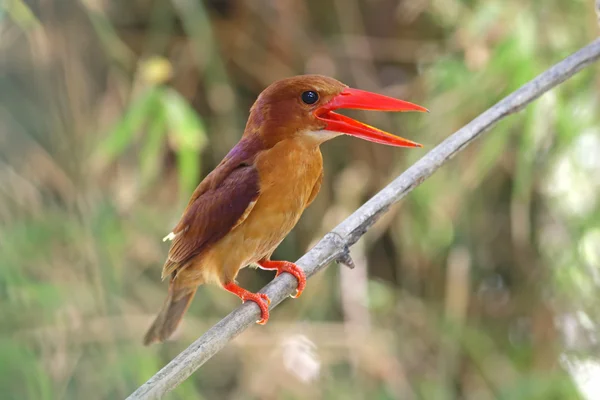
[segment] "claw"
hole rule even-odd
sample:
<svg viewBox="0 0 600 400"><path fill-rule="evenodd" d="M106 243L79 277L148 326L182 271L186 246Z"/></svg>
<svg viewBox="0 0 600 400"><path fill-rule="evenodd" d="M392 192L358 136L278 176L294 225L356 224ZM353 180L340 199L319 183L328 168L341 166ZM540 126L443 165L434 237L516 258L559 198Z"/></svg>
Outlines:
<svg viewBox="0 0 600 400"><path fill-rule="evenodd" d="M266 324L269 318L269 306L271 301L267 294L261 293L253 293L246 290L240 287L233 282L228 284L223 285L223 288L232 293L237 295L242 301L244 303L247 301L252 301L256 303L259 308L261 312L261 319L256 322L261 325Z"/></svg>
<svg viewBox="0 0 600 400"><path fill-rule="evenodd" d="M270 307L271 301L271 300L267 294L262 293L258 293L259 296L266 301L267 301L267 303Z"/></svg>
<svg viewBox="0 0 600 400"><path fill-rule="evenodd" d="M293 298L298 298L302 293L305 288L306 284L306 277L304 271L294 263L286 261L278 261L264 260L257 263L262 269L269 270L277 270L276 276L279 276L282 272L286 272L292 275L297 279L298 283L297 289L295 295L289 295Z"/></svg>

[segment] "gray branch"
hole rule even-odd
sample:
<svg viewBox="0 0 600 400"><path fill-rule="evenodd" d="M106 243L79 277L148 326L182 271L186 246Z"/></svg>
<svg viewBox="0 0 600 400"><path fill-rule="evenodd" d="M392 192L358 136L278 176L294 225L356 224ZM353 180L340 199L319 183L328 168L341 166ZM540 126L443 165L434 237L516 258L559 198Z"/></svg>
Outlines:
<svg viewBox="0 0 600 400"><path fill-rule="evenodd" d="M297 262L309 277L324 269L331 262L338 259L348 262L347 248L357 242L362 235L393 205L420 184L456 154L502 119L519 111L544 93L561 83L600 58L600 38L549 69L502 100L445 140L408 169L329 233ZM135 391L128 399L152 399L159 398L176 387L239 334L254 324L259 317L259 308L252 302L247 302L232 312L209 330ZM288 274L282 274L263 288L262 292L268 294L272 301L271 308L275 307L296 289L296 279Z"/></svg>

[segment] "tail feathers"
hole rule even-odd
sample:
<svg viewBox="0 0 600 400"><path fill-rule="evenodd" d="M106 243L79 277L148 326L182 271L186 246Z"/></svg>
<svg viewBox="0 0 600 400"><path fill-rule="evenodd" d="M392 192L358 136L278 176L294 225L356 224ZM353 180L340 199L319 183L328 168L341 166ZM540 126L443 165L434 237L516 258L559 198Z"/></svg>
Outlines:
<svg viewBox="0 0 600 400"><path fill-rule="evenodd" d="M187 310L196 292L196 288L175 288L172 281L169 288L169 294L161 310L144 337L143 344L147 346L155 342L162 342L172 335L181 321L183 316Z"/></svg>

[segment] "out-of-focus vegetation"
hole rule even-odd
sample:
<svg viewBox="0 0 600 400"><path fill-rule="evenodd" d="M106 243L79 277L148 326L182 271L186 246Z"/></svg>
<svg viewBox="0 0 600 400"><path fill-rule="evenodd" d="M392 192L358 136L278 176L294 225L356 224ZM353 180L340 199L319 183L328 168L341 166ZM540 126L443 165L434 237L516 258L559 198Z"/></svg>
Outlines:
<svg viewBox="0 0 600 400"><path fill-rule="evenodd" d="M273 257L294 261L325 233L437 143L529 79L593 39L599 33L592 0L391 0L253 1L231 0L39 1L8 0L0 4L0 389L1 399L118 399L126 396L240 302L217 287L202 287L177 335L166 344L144 349L140 339L167 292L159 273L168 248L160 239L170 231L195 185L240 138L251 103L262 89L278 78L304 73L324 73L357 87L414 101L431 109L429 115L361 113L359 118L425 144L426 150L394 149L343 137L323 146L327 177L320 195ZM310 281L303 297L276 308L268 326L249 329L169 396L174 399L571 399L600 397L588 384L599 381L597 360L600 314L600 77L594 66L543 97L522 112L501 122L489 135L470 146L387 214L352 250L359 268L351 271L334 266ZM255 291L273 277L273 273L243 270L239 281Z"/></svg>

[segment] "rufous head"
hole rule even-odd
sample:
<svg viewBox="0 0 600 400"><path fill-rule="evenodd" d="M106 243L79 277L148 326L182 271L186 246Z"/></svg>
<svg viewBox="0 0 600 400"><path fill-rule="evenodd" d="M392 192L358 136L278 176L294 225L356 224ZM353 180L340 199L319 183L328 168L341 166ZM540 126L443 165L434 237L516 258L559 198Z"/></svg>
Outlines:
<svg viewBox="0 0 600 400"><path fill-rule="evenodd" d="M289 138L307 135L320 143L342 134L350 135L374 142L401 147L423 147L419 144L388 133L345 116L334 112L339 109L352 109L386 111L416 111L427 112L427 109L412 103L369 92L351 88L335 79L319 75L302 75L276 81L266 88L259 96L250 111L250 115L246 128L245 135L259 134L266 141L273 143Z"/></svg>

